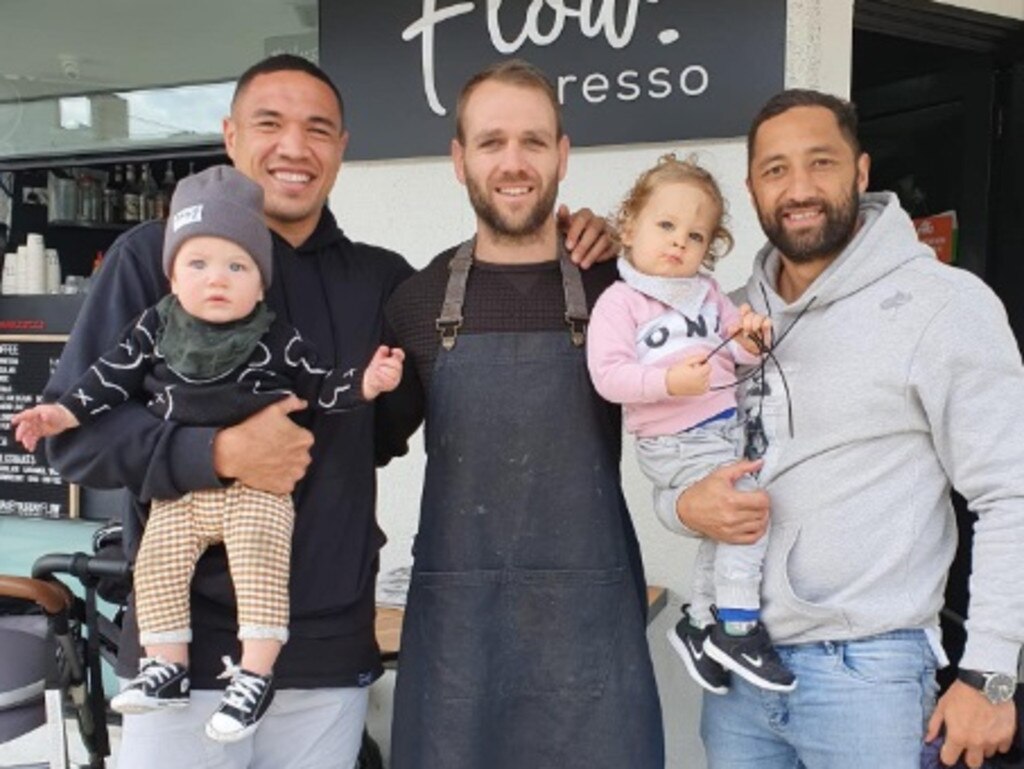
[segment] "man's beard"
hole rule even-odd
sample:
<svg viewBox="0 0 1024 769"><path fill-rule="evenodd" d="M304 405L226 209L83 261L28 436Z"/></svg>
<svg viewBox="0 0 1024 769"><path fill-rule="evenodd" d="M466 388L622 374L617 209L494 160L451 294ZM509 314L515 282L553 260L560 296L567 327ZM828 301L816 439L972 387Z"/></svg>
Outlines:
<svg viewBox="0 0 1024 769"><path fill-rule="evenodd" d="M787 203L770 214L757 207L758 218L768 239L789 261L800 264L807 263L839 254L853 237L859 213L859 193L855 180L849 192L834 204L824 198L812 198ZM824 225L818 229L801 232L786 232L782 218L788 210L818 205L825 215Z"/></svg>
<svg viewBox="0 0 1024 769"><path fill-rule="evenodd" d="M530 210L516 221L502 214L489 200L485 191L473 178L467 175L467 188L471 204L476 214L492 231L500 239L512 241L530 240L537 235L553 211L558 189L557 183L550 184L542 196ZM525 179L505 178L500 183L512 185Z"/></svg>

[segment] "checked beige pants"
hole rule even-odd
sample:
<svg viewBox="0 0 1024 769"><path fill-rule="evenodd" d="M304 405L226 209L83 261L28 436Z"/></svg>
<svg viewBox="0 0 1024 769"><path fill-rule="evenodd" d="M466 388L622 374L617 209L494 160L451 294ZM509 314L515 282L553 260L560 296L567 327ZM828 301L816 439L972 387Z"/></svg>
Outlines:
<svg viewBox="0 0 1024 769"><path fill-rule="evenodd" d="M153 501L133 574L141 644L191 642L189 602L190 584L198 558L211 545L224 542L238 607L239 638L287 641L289 609L288 583L294 512L290 495L273 495L237 483L227 488L198 491L173 501Z"/></svg>

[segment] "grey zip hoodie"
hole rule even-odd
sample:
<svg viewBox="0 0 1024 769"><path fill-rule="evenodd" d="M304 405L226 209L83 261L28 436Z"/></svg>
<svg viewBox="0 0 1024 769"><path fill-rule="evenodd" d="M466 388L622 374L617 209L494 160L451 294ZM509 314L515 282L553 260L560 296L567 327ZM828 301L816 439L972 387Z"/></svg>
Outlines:
<svg viewBox="0 0 1024 769"><path fill-rule="evenodd" d="M783 383L774 364L766 366L767 390L761 409L770 444L760 478L771 496L772 527L764 571L762 616L776 644L856 639L896 629L937 628L947 571L955 552L956 530L949 494L951 482L977 514L967 644L961 666L1016 674L1024 628L1024 368L1002 305L989 288L968 272L941 264L917 239L912 223L891 192L862 196L860 229L852 242L795 303L787 305L775 291L780 256L770 245L759 253L745 294L755 310L771 315L779 345L775 353L790 387L794 435L790 437ZM758 412L759 396L748 387L742 401L747 414Z"/></svg>

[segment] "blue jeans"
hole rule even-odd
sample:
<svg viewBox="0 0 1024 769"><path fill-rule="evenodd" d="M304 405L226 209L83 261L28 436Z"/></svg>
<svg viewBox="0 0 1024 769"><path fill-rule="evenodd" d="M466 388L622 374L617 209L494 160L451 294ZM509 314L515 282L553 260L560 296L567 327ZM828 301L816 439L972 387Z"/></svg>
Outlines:
<svg viewBox="0 0 1024 769"><path fill-rule="evenodd" d="M788 695L761 690L733 676L728 695L704 694L701 730L710 769L919 769L925 727L937 700L936 661L923 631L906 629L850 642L829 642L776 647L782 659L799 680L796 690Z"/></svg>

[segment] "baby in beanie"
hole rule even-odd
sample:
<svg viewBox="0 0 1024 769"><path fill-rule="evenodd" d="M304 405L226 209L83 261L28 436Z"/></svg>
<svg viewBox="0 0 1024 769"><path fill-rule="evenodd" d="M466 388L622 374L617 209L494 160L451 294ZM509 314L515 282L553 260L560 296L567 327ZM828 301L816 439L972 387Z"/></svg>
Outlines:
<svg viewBox="0 0 1024 769"><path fill-rule="evenodd" d="M32 452L40 438L88 425L130 399L139 399L158 417L196 426L231 426L292 393L325 413L355 409L399 385L404 355L400 349L380 346L365 369L347 364L328 370L320 365L312 348L295 329L278 320L262 300L272 278L272 239L263 219L263 189L230 166L215 166L180 181L173 197L164 239L163 264L172 292L137 318L119 344L98 360L56 403L40 404L13 417L17 438ZM268 493L237 484L191 493L177 500L154 500L134 569L134 587L140 638L146 653L137 676L110 702L113 709L126 714L189 705L188 645L190 641L189 586L197 559L209 545L224 542L236 596L242 656L238 666L225 656L227 686L219 707L206 724L210 738L230 743L252 733L273 698L273 666L288 635L288 581L294 509L291 496Z"/></svg>

